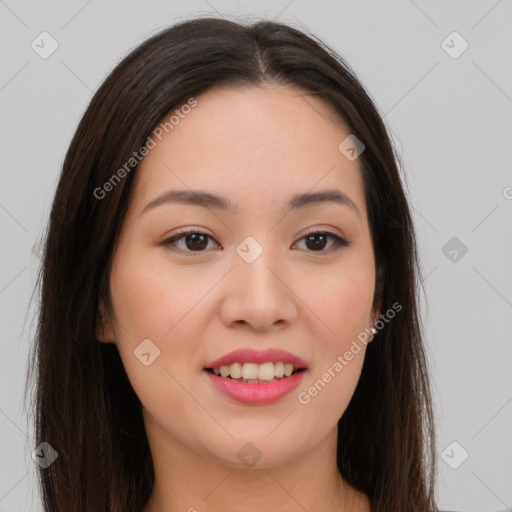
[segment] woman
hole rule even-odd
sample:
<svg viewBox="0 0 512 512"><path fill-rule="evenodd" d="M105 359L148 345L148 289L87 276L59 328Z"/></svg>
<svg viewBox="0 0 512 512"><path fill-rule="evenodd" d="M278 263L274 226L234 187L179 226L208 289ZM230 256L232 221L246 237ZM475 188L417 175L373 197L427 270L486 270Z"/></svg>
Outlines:
<svg viewBox="0 0 512 512"><path fill-rule="evenodd" d="M67 152L51 213L41 277L41 308L32 366L37 373L35 409L37 445L47 441L58 457L39 473L45 511L105 511L113 512L309 510L424 512L436 510L434 495L435 455L433 415L426 360L417 308L418 266L413 225L390 138L372 100L342 58L317 41L292 27L264 21L248 26L217 19L198 19L181 23L154 36L130 53L110 74L91 101Z"/></svg>

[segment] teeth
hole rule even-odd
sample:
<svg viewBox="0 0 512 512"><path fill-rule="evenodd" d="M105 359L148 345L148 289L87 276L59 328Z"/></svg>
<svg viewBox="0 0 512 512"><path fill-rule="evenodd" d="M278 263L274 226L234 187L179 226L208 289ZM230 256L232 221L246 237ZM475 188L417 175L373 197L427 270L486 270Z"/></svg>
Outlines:
<svg viewBox="0 0 512 512"><path fill-rule="evenodd" d="M284 364L284 374L285 376L289 376L292 374L293 370L293 365L291 364Z"/></svg>
<svg viewBox="0 0 512 512"><path fill-rule="evenodd" d="M275 375L274 364L275 363L269 362L258 365L258 374L257 378L260 380L268 381L273 379Z"/></svg>
<svg viewBox="0 0 512 512"><path fill-rule="evenodd" d="M256 363L244 363L242 367L242 378L247 380L252 379L257 379L258 377L258 366L260 366Z"/></svg>
<svg viewBox="0 0 512 512"><path fill-rule="evenodd" d="M237 362L232 364L214 368L214 373L225 378L229 376L233 379L242 379L249 382L270 381L291 376L295 368L293 364L280 362L267 362L262 364L252 363L241 363Z"/></svg>
<svg viewBox="0 0 512 512"><path fill-rule="evenodd" d="M231 365L226 368L229 368L229 374L233 379L242 377L242 364L240 363L235 363Z"/></svg>

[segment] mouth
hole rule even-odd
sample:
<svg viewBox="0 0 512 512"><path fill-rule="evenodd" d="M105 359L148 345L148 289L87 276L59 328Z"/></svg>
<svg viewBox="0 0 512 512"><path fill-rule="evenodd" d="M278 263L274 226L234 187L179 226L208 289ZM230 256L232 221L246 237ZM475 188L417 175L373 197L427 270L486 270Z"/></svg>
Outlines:
<svg viewBox="0 0 512 512"><path fill-rule="evenodd" d="M271 348L260 351L246 348L237 350L211 362L203 370L211 385L221 393L238 403L252 405L263 405L277 402L293 392L303 380L308 368L307 363L299 357L286 351L276 348Z"/></svg>

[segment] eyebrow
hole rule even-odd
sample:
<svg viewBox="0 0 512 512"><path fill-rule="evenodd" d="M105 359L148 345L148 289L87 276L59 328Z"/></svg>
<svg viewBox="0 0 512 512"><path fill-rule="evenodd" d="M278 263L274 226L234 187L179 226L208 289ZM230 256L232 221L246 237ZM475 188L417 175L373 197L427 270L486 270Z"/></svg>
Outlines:
<svg viewBox="0 0 512 512"><path fill-rule="evenodd" d="M231 211L236 213L238 209L228 198L200 190L170 190L165 192L148 203L141 212L141 215L150 210L158 206L165 204L181 204L198 206L225 211ZM349 196L342 192L336 189L331 189L312 193L303 193L297 194L291 197L287 205L289 209L298 209L323 203L333 203L346 206L353 210L359 218L361 215L359 209Z"/></svg>

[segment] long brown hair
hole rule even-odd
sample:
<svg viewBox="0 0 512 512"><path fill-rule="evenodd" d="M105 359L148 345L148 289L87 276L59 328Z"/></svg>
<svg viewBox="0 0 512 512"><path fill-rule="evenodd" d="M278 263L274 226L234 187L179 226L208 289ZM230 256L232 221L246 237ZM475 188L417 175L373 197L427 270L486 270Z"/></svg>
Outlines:
<svg viewBox="0 0 512 512"><path fill-rule="evenodd" d="M190 98L216 86L258 86L268 82L292 86L325 101L334 113L366 146L359 159L378 274L375 297L384 312L398 302L403 309L383 327L374 342L368 346L360 380L348 408L339 421L337 462L340 473L350 484L368 495L374 512L431 512L437 510L434 499L436 466L434 424L427 361L418 311L418 294L421 282L413 223L400 172L400 160L376 106L345 61L316 38L284 24L262 21L249 25L219 19L201 18L176 24L145 41L118 64L99 88L82 118L65 158L50 216L38 285L40 306L36 337L32 350L27 383L34 377L33 407L36 445L47 441L59 455L50 467L37 470L45 512L141 512L152 491L154 472L139 401L128 380L115 344L99 343L95 337L99 300L112 310L108 283L113 251L127 207L137 166L127 170L104 199L95 194L144 144L161 118Z"/></svg>

